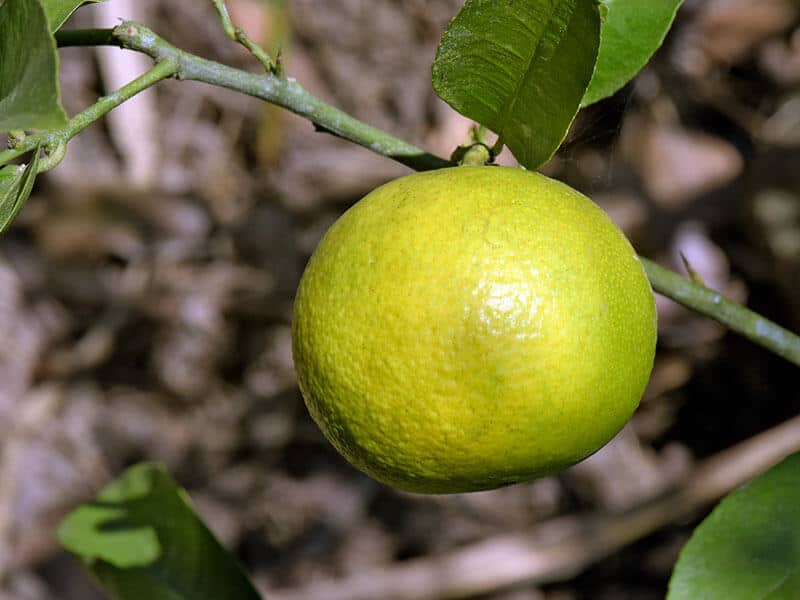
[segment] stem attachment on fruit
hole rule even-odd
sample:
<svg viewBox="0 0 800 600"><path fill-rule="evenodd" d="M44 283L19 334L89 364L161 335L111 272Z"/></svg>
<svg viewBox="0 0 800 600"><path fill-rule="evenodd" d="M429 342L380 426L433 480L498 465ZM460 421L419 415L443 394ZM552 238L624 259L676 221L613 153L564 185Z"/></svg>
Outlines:
<svg viewBox="0 0 800 600"><path fill-rule="evenodd" d="M460 166L482 166L487 165L493 162L494 158L488 146L480 142L459 146L453 153L451 157L451 161L456 163Z"/></svg>

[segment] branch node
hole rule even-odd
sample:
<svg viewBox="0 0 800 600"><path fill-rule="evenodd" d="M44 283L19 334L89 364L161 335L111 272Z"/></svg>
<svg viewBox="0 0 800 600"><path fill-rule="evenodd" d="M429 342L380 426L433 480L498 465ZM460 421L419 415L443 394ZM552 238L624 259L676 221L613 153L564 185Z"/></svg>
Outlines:
<svg viewBox="0 0 800 600"><path fill-rule="evenodd" d="M451 156L451 161L456 163L461 166L482 166L492 164L494 157L490 148L484 143L480 142L476 142L459 146Z"/></svg>
<svg viewBox="0 0 800 600"><path fill-rule="evenodd" d="M39 162L37 172L40 173L50 170L59 164L63 159L65 157L67 145L67 139L59 136L46 144L44 148L46 156L44 159Z"/></svg>

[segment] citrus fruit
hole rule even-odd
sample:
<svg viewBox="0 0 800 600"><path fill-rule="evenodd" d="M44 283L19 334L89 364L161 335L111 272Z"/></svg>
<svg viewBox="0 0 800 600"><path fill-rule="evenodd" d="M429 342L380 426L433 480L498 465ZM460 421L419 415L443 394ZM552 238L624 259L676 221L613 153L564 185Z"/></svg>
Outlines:
<svg viewBox="0 0 800 600"><path fill-rule="evenodd" d="M292 347L300 387L311 415L331 443L356 467L392 487L415 492L446 493L489 489L550 474L582 460L610 440L628 420L638 404L652 368L656 337L656 312L651 287L629 241L602 210L574 189L541 175L513 168L463 166L405 176L377 188L348 210L327 232L307 265L296 296Z"/></svg>

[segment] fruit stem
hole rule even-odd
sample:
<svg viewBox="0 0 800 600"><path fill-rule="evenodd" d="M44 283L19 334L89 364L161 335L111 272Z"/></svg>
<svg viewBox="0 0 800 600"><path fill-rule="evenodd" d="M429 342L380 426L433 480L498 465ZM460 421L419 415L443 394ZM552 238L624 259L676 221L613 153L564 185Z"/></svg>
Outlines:
<svg viewBox="0 0 800 600"><path fill-rule="evenodd" d="M490 150L486 144L478 142L464 146L459 146L453 154L451 160L461 166L483 166L492 162L493 156Z"/></svg>

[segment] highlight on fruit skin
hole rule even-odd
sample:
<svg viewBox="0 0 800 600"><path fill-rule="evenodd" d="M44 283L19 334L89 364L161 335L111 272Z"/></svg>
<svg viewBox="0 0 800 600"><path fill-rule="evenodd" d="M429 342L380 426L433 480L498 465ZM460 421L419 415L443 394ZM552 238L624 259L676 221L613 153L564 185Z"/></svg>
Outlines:
<svg viewBox="0 0 800 600"><path fill-rule="evenodd" d="M332 445L358 469L397 489L429 493L450 493L490 489L551 474L582 460L603 446L622 428L637 407L652 368L656 339L656 313L652 290L634 250L621 231L600 208L572 188L539 174L506 167L456 167L402 177L377 188L348 210L327 232L307 265L296 296L293 326L293 352L300 388L311 415Z"/></svg>

